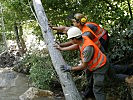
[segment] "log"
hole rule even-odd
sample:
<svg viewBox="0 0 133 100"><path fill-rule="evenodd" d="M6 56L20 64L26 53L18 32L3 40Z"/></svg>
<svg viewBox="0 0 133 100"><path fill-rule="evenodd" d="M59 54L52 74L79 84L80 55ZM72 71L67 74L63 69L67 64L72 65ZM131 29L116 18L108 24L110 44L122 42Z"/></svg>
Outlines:
<svg viewBox="0 0 133 100"><path fill-rule="evenodd" d="M37 21L38 21L41 28L42 33L46 44L50 55L52 60L53 65L59 77L60 82L63 90L64 94L66 100L82 100L82 99L76 87L74 82L73 82L71 74L68 72L63 72L60 70L60 66L62 65L66 65L67 67L67 65L64 60L60 52L60 51L53 47L54 41L54 36L53 36L51 28L48 25L48 20L45 13L44 9L40 0L33 0L33 4L37 17Z"/></svg>

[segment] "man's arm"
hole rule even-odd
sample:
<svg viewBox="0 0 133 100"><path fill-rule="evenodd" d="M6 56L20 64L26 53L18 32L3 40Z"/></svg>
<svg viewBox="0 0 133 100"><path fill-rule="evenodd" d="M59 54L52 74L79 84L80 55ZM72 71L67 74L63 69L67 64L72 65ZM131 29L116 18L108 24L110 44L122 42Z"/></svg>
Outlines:
<svg viewBox="0 0 133 100"><path fill-rule="evenodd" d="M89 67L88 64L88 63L92 58L94 54L94 47L92 46L87 46L84 50L82 54L83 54L83 63L82 64L71 68L71 70L82 70L88 67Z"/></svg>
<svg viewBox="0 0 133 100"><path fill-rule="evenodd" d="M76 44L74 44L70 46L64 47L59 47L61 46L57 44L53 46L55 47L55 48L62 51L75 50L79 49L79 46Z"/></svg>
<svg viewBox="0 0 133 100"><path fill-rule="evenodd" d="M83 70L87 68L88 64L87 62L83 62L81 65L75 66L71 68L72 71L81 70Z"/></svg>
<svg viewBox="0 0 133 100"><path fill-rule="evenodd" d="M54 30L58 30L56 31L61 32L65 34L66 34L68 30L70 27L62 26L56 27L52 26L51 28Z"/></svg>
<svg viewBox="0 0 133 100"><path fill-rule="evenodd" d="M64 43L58 44L62 47L65 47L73 45L72 41L69 41Z"/></svg>

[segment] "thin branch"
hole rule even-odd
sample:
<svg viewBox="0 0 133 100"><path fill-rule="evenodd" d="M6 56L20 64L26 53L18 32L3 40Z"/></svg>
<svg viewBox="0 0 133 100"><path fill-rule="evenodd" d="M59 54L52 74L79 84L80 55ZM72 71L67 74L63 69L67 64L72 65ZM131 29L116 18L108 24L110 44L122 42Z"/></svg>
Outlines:
<svg viewBox="0 0 133 100"><path fill-rule="evenodd" d="M127 0L129 9L130 15L132 20L132 13L131 6L129 0Z"/></svg>

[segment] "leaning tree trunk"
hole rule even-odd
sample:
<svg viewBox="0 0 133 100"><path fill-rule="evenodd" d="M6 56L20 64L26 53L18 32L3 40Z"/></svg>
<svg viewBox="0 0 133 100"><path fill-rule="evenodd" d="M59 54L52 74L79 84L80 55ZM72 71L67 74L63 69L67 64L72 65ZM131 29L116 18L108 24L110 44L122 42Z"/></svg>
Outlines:
<svg viewBox="0 0 133 100"><path fill-rule="evenodd" d="M62 65L66 65L67 67L67 65L64 60L59 50L55 49L53 46L54 42L54 38L52 34L51 28L48 25L48 21L42 5L40 0L33 0L33 2L35 10L38 20L40 26L44 37L44 39L47 45L52 61L52 62L57 73L59 77L65 97L66 100L82 100L81 96L79 94L78 90L77 90L75 85L69 72L65 73L60 70L60 66Z"/></svg>

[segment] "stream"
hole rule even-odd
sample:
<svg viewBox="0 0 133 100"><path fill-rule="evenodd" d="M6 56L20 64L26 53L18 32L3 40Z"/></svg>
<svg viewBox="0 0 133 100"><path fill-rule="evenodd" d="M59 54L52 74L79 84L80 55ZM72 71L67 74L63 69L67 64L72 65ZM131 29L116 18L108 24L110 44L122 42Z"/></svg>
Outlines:
<svg viewBox="0 0 133 100"><path fill-rule="evenodd" d="M20 100L19 97L21 95L26 91L29 89L29 84L28 77L24 74L18 73L12 70L12 68L0 68L0 100ZM34 100L63 100L65 99L54 97L55 98L41 97L37 99Z"/></svg>
<svg viewBox="0 0 133 100"><path fill-rule="evenodd" d="M28 77L26 75L12 71L12 69L10 68L0 68L0 100L19 100L19 96L22 95L25 91L29 89L28 82ZM47 98L40 98L37 100L50 100Z"/></svg>
<svg viewBox="0 0 133 100"><path fill-rule="evenodd" d="M12 69L10 68L0 68L0 100L19 100L19 96L21 95L29 88L28 83L28 77L26 75L22 74L12 71Z"/></svg>

